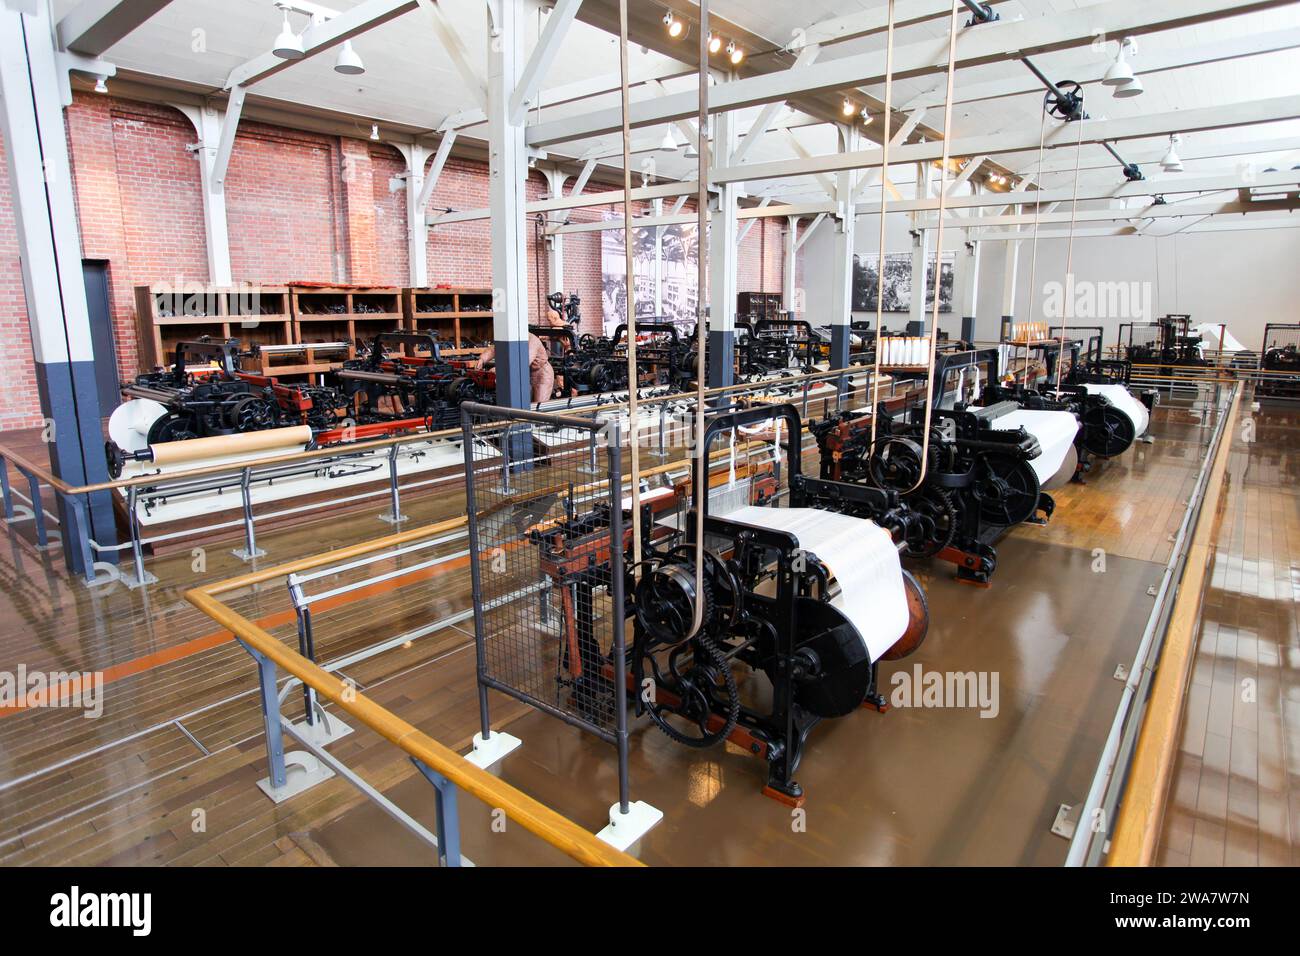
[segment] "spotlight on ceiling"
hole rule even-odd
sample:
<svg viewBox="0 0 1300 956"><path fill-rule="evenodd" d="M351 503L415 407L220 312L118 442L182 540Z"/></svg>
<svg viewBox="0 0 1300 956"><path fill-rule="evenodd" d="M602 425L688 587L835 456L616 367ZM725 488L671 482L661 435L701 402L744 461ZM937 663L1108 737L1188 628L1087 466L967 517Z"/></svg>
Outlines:
<svg viewBox="0 0 1300 956"><path fill-rule="evenodd" d="M273 55L285 60L296 60L304 57L304 49L301 36L294 33L289 22L288 12L286 9L283 14L283 27L276 39L272 51Z"/></svg>
<svg viewBox="0 0 1300 956"><path fill-rule="evenodd" d="M849 117L855 114L857 108L849 98L844 98L842 105L842 116Z"/></svg>
<svg viewBox="0 0 1300 956"><path fill-rule="evenodd" d="M1163 171L1170 173L1178 173L1183 172L1184 168L1183 164L1176 151L1177 145L1181 142L1181 138L1176 134L1170 136L1170 145L1167 152L1161 161L1161 167Z"/></svg>
<svg viewBox="0 0 1300 956"><path fill-rule="evenodd" d="M379 126L376 124L372 124L371 130L369 138L372 141L379 141L380 137Z"/></svg>
<svg viewBox="0 0 1300 956"><path fill-rule="evenodd" d="M333 69L338 73L346 75L359 75L365 73L365 68L361 58L354 49L350 40L346 40L341 46Z"/></svg>
<svg viewBox="0 0 1300 956"><path fill-rule="evenodd" d="M732 65L739 65L742 61L744 57L744 51L733 42L729 42L726 49L729 60Z"/></svg>
<svg viewBox="0 0 1300 956"><path fill-rule="evenodd" d="M104 94L108 93L108 88L106 82L106 77L103 75L97 75L94 90L97 93Z"/></svg>
<svg viewBox="0 0 1300 956"><path fill-rule="evenodd" d="M867 106L865 106L860 110L860 115L864 125L871 125L873 118Z"/></svg>
<svg viewBox="0 0 1300 956"><path fill-rule="evenodd" d="M710 54L715 54L721 49L722 43L721 37L711 32L708 35L707 47Z"/></svg>
<svg viewBox="0 0 1300 956"><path fill-rule="evenodd" d="M663 18L663 22L670 37L675 39L682 36L685 29L685 22L677 19L671 11L667 11Z"/></svg>
<svg viewBox="0 0 1300 956"><path fill-rule="evenodd" d="M671 129L665 129L664 137L659 148L665 151L676 151L679 147Z"/></svg>
<svg viewBox="0 0 1300 956"><path fill-rule="evenodd" d="M1144 93L1144 87L1140 79L1135 74L1127 58L1137 54L1136 41L1131 37L1125 37L1122 41L1115 59L1102 79L1102 84L1113 87L1113 95L1118 98L1130 98Z"/></svg>

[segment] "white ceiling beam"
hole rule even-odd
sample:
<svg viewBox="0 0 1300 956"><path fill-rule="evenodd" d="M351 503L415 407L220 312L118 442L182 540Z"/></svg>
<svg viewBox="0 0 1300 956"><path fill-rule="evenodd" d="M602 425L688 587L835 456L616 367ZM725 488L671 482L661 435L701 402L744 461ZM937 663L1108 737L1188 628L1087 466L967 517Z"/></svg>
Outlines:
<svg viewBox="0 0 1300 956"><path fill-rule="evenodd" d="M1179 155L1184 161L1198 160L1288 152L1300 149L1300 138L1289 137L1255 140L1238 140L1222 143L1199 143L1193 138L1185 139L1178 149ZM1168 142L1153 148L1126 150L1126 159L1139 165L1158 163L1167 152ZM1045 161L1039 175L1067 173L1073 174L1076 160L1072 157L1051 162ZM1078 167L1082 170L1114 167L1114 159L1106 154L1083 156ZM1019 176L1032 176L1037 163L1035 159Z"/></svg>
<svg viewBox="0 0 1300 956"><path fill-rule="evenodd" d="M226 177L236 135L246 97L246 87L242 85L234 85L230 90L222 122L217 150L210 175L214 190L220 192L224 190L224 181Z"/></svg>
<svg viewBox="0 0 1300 956"><path fill-rule="evenodd" d="M60 48L89 56L98 57L169 4L169 0L81 0L58 23L55 30Z"/></svg>
<svg viewBox="0 0 1300 956"><path fill-rule="evenodd" d="M522 122L526 112L536 100L542 83L581 5L582 0L557 0L542 32L525 66L519 82L512 94L509 106L511 122L517 124Z"/></svg>
<svg viewBox="0 0 1300 956"><path fill-rule="evenodd" d="M845 15L822 21L809 26L804 32L803 40L807 43L834 43L885 30L888 25L888 11L886 5L880 4L874 8ZM951 0L902 0L895 5L895 27L900 27L949 16L952 5ZM1007 0L989 0L996 5Z"/></svg>
<svg viewBox="0 0 1300 956"><path fill-rule="evenodd" d="M1300 184L1300 171L1281 171L1273 174L1262 174L1249 178L1238 175L1210 177L1186 177L1175 174L1156 180L1102 184L1080 184L1077 194L1078 201L1118 200L1166 195L1235 191L1241 189L1286 189ZM1075 189L1071 186L1046 190L1007 192L988 192L971 195L947 196L944 201L946 208L955 209L1015 205L1027 206L1070 201L1075 198ZM940 207L937 197L898 201L889 206L889 212L919 212L936 210ZM866 204L859 208L859 212L876 212L878 207Z"/></svg>
<svg viewBox="0 0 1300 956"><path fill-rule="evenodd" d="M1083 121L1082 143L1094 144L1272 122L1300 118L1300 94L1210 107L1203 107L1120 119ZM802 175L822 175L847 169L879 168L883 150L874 149L822 155L809 159L791 160L722 168L715 171L712 178L715 183L753 181ZM996 155L1038 149L1041 130L1026 128L954 139L949 144L949 155ZM891 163L931 162L943 158L943 142L903 145L891 151ZM1046 149L1073 148L1080 138L1080 129L1073 123L1062 123L1046 136Z"/></svg>
<svg viewBox="0 0 1300 956"><path fill-rule="evenodd" d="M549 212L557 210L608 205L623 202L624 192L621 188L598 193L549 198L528 203L525 208L526 213ZM696 195L700 186L694 181L664 183L631 189L630 198L635 201ZM490 210L485 207L428 217L428 225L432 226L486 219L490 218Z"/></svg>
<svg viewBox="0 0 1300 956"><path fill-rule="evenodd" d="M808 227L796 240L794 248L796 252L800 250L816 230L827 217L828 213L819 213Z"/></svg>
<svg viewBox="0 0 1300 956"><path fill-rule="evenodd" d="M1282 229L1300 229L1300 217L1292 216L1280 218L1257 215L1222 219L1209 219L1177 230L1178 234L1197 233L1251 231ZM1091 227L1074 230L1074 238L1109 238L1113 237L1164 238L1168 235L1141 231L1133 225L1111 227ZM1032 234L1025 232L995 230L978 235L979 241L1021 241L1030 239ZM1040 231L1039 240L1067 239L1069 234L1066 230Z"/></svg>
<svg viewBox="0 0 1300 956"><path fill-rule="evenodd" d="M1282 199L1243 202L1239 200L1215 203L1159 204L1123 209L1086 209L1046 214L1038 217L1039 224L1069 224L1073 219L1074 223L1148 220L1290 211L1300 208L1300 196L1293 195ZM1034 225L1035 215L1023 213L984 217L978 221L981 228ZM923 220L918 226L928 229L937 228L937 220ZM983 238L978 229L970 228L969 238ZM960 224L963 228L973 227L974 223Z"/></svg>
<svg viewBox="0 0 1300 956"><path fill-rule="evenodd" d="M1237 38L1195 47L1182 47L1167 51L1143 52L1129 61L1138 75L1145 77L1162 72L1291 49L1300 46L1300 29L1289 29ZM1031 93L1043 96L1043 85L1026 69L1023 74L1001 80L958 86L954 92L954 103L976 102ZM1074 81L1085 84L1102 80L1114 59L1108 55L1088 64L1078 64L1058 71ZM937 86L913 101L930 107L942 107L944 103L944 88Z"/></svg>
<svg viewBox="0 0 1300 956"><path fill-rule="evenodd" d="M836 204L829 202L818 203L770 205L762 204L737 210L737 219L741 221L792 215L824 215L834 211ZM560 225L547 230L547 234L565 234L579 232L597 232L625 228L621 217L588 222ZM672 212L665 215L633 217L633 228L655 228L672 225L697 223L698 219L695 213L680 214ZM706 210L706 220L712 220L712 213ZM534 211L530 203L529 212Z"/></svg>
<svg viewBox="0 0 1300 956"><path fill-rule="evenodd" d="M418 4L426 13L440 43L479 107L486 110L487 100L487 84L485 75L478 65L478 59L472 58L464 42L455 28L442 11L438 3L433 0L418 0Z"/></svg>
<svg viewBox="0 0 1300 956"><path fill-rule="evenodd" d="M737 239L737 244L742 243L755 223L761 217L756 216L747 220L738 232ZM763 197L757 208L767 208L771 203L772 197Z"/></svg>
<svg viewBox="0 0 1300 956"><path fill-rule="evenodd" d="M775 118L778 112L786 106L786 101L775 101L765 105L748 129L730 160L732 164L740 164L751 149L766 133L770 124ZM820 52L820 46L814 44L803 47L790 69L799 69L811 65L817 58Z"/></svg>
<svg viewBox="0 0 1300 956"><path fill-rule="evenodd" d="M281 59L269 51L248 61L231 72L226 82L227 90L237 86L250 86L268 78L307 58L328 50L415 9L418 4L417 0L368 0L327 20L309 25L302 35L304 57L294 60Z"/></svg>
<svg viewBox="0 0 1300 956"><path fill-rule="evenodd" d="M1093 44L1097 35L1138 35L1285 5L1292 0L1152 0L1139 4L1124 0L1110 1L1029 21L1002 21L984 24L962 32L958 38L956 64L960 68L1006 60L1009 50L1024 56ZM842 89L884 81L885 51L878 51L822 61L798 70L789 69L728 82L709 92L709 112L723 112L790 98L802 93ZM614 107L531 125L527 137L529 146L540 147L612 132L622 128L622 109ZM698 113L698 90L692 90L630 105L629 123L633 128L683 119ZM947 46L932 39L896 48L894 52L894 78L905 79L939 72L947 69Z"/></svg>
<svg viewBox="0 0 1300 956"><path fill-rule="evenodd" d="M782 131L784 138L798 157L803 160L809 160L813 157L798 139L792 130L787 129ZM834 196L836 192L835 182L827 175L817 174L814 178L827 196Z"/></svg>

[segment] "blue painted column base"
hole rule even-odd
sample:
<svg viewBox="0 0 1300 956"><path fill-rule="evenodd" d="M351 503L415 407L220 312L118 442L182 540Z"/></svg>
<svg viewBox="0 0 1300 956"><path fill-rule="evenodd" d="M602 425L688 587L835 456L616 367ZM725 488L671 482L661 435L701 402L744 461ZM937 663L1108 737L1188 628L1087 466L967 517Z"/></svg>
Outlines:
<svg viewBox="0 0 1300 956"><path fill-rule="evenodd" d="M708 365L706 384L711 388L721 388L734 384L734 366L735 362L734 343L734 330L709 330Z"/></svg>

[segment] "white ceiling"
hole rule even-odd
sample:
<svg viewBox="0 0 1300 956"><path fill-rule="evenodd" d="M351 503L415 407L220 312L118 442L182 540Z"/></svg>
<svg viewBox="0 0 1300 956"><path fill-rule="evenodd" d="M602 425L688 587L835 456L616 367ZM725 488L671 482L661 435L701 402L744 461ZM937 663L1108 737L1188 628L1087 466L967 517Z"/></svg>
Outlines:
<svg viewBox="0 0 1300 956"><path fill-rule="evenodd" d="M300 62L253 87L259 95L357 115L359 132L373 119L434 130L447 116L474 107L473 97L437 42L423 12L417 9L354 40L367 69L361 77L343 77L333 71L333 52ZM268 50L282 23L272 0L176 0L105 54L120 68L222 89L230 70ZM1101 84L1088 84L1085 104L1094 118L1117 118L1300 93L1300 48L1148 74L1144 96L1115 100ZM885 0L712 0L712 12L780 45L800 29L829 18L882 6ZM1133 66L1140 74L1144 56L1188 50L1230 39L1300 28L1300 2L1286 7L1141 37ZM575 21L546 80L545 89L618 72L618 39L592 26ZM957 136L1017 128L1038 128L1041 92L955 104L951 126ZM1263 126L1198 133L1184 138L1184 152L1214 152L1213 147L1287 138L1300 142L1300 120ZM484 0L441 0L440 5L473 54L487 49L487 15ZM1055 79L1069 79L1075 71L1113 56L1113 41L1104 53L1085 48L1035 58L1038 66ZM1003 19L1044 17L1102 0L1004 0L995 7ZM1189 173L1231 172L1247 159L1258 167L1298 161L1292 152L1186 161ZM956 88L1025 75L1023 64L1010 60L960 71ZM800 126L794 134L810 154L834 152L837 138L829 124ZM748 153L747 162L787 159L796 155L786 135L769 134ZM823 60L885 48L881 33L824 46ZM807 177L750 188L792 198L820 199L815 181ZM896 44L947 36L948 22L945 18L899 28ZM672 59L634 46L629 67L634 79L671 66ZM655 152L657 172L670 178L690 178L693 164L678 153ZM548 119L619 103L616 93L590 100L541 108ZM897 105L934 88L932 77L897 81L892 94ZM1030 152L1000 156L999 162L1014 170L1028 170L1038 157ZM1102 166L1084 170L1083 180L1118 181L1118 168ZM1150 140L1125 142L1120 153L1148 154L1165 143ZM529 19L526 49L532 48L546 15L539 7ZM555 152L575 157L598 143L618 144L608 138L567 145ZM634 143L662 141L663 128L634 131ZM943 108L935 107L925 117L925 125L942 129ZM739 110L738 129L746 130L760 109ZM1073 170L1044 177L1047 187L1070 182ZM694 77L665 81L669 91L693 88ZM909 170L893 169L891 173L906 196ZM56 16L63 16L78 0L54 0ZM1104 156L1101 146L1085 146L1088 161ZM327 5L343 10L362 0L333 0ZM655 96L649 88L634 89L633 100ZM1152 180L1159 176L1158 166L1144 169ZM866 91L884 99L883 86Z"/></svg>

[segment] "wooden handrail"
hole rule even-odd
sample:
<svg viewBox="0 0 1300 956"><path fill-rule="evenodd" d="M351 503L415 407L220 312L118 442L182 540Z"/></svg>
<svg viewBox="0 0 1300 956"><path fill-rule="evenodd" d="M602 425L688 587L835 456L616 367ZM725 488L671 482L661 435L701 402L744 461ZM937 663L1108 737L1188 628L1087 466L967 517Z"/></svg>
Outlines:
<svg viewBox="0 0 1300 956"><path fill-rule="evenodd" d="M253 649L407 753L491 807L503 810L508 817L574 860L590 866L644 866L640 861L613 847L544 804L475 765L285 645L269 633L215 598L208 586L187 591L186 599Z"/></svg>
<svg viewBox="0 0 1300 956"><path fill-rule="evenodd" d="M1194 659L1198 625L1209 563L1214 553L1213 539L1220 521L1219 505L1241 397L1238 389L1215 457L1175 601L1127 781L1107 861L1108 866L1151 866L1160 839L1165 805L1169 791L1191 666Z"/></svg>

